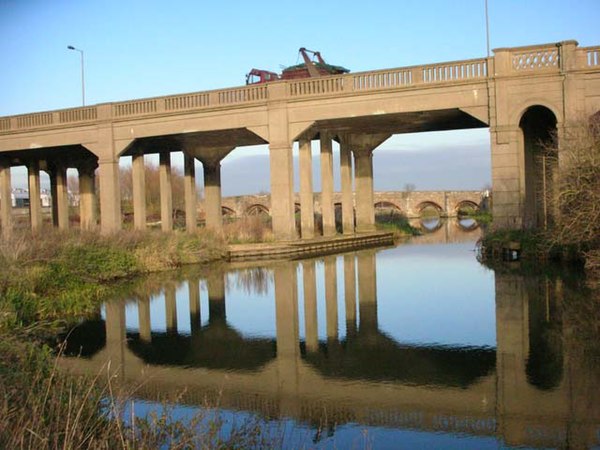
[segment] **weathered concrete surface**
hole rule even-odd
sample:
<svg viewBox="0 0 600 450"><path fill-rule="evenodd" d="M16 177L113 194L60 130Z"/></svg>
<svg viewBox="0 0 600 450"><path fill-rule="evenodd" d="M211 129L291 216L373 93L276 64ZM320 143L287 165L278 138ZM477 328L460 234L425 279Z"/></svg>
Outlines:
<svg viewBox="0 0 600 450"><path fill-rule="evenodd" d="M99 166L101 230L106 233L121 229L121 220L118 161L121 156L193 149L196 159L214 159L214 150L268 143L270 152L273 231L278 240L295 238L292 156L292 144L300 139L343 140L344 134L354 136L355 143L374 135L387 136L400 133L490 127L495 226L506 227L536 226L548 218L540 203L544 198L533 191L541 179L531 156L535 152L534 137L556 132L559 138L559 152L570 127L600 111L600 47L579 48L574 40L557 43L495 50L494 57L309 79L290 80L212 91L135 100L0 118L0 154L9 165L28 165L31 169L31 181L35 190L37 167L58 162L77 168L81 160L90 159ZM372 227L373 211L370 199L373 184L370 159L350 142L350 150L354 159L357 228ZM331 232L331 209L326 208L326 234ZM32 228L39 228L35 206L32 212ZM330 163L326 152L321 159L328 174ZM218 229L220 217L217 209L212 226ZM215 194L220 191L220 184L212 186Z"/></svg>

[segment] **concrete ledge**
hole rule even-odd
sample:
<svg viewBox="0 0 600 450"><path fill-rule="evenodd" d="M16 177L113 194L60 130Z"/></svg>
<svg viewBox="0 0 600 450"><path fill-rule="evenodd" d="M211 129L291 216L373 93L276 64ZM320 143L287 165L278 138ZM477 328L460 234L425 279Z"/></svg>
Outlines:
<svg viewBox="0 0 600 450"><path fill-rule="evenodd" d="M239 244L229 245L227 257L228 261L242 261L268 259L294 259L340 252L370 247L394 245L394 232L371 232L351 235L338 235L331 237L321 237L313 239L281 242L250 244Z"/></svg>

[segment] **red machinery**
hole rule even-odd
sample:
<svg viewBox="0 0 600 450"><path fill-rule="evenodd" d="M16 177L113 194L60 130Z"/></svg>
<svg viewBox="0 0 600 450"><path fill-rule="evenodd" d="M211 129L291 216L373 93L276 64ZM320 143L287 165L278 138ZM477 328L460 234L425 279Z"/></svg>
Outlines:
<svg viewBox="0 0 600 450"><path fill-rule="evenodd" d="M246 84L253 84L264 83L281 79L285 80L290 79L308 78L347 73L349 70L343 67L331 65L326 63L321 56L320 52L309 50L305 48L300 48L299 53L303 56L304 63L288 67L282 71L281 75L268 71L256 69L252 69L246 77ZM308 56L308 53L312 53L313 59Z"/></svg>

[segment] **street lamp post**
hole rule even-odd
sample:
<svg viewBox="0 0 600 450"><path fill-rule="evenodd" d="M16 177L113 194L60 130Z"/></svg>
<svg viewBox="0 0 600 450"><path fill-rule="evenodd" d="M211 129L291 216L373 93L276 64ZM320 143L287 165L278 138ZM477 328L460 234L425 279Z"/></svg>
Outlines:
<svg viewBox="0 0 600 450"><path fill-rule="evenodd" d="M73 50L76 51L80 53L81 67L81 73L82 95L82 103L84 107L85 105L85 86L84 65L84 54L83 50L75 48L75 47L70 45L67 47L69 50Z"/></svg>

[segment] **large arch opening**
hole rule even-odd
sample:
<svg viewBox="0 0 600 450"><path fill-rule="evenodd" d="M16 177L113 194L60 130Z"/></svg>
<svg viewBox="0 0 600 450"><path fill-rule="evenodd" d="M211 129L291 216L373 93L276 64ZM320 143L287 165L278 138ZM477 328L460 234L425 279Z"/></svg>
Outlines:
<svg viewBox="0 0 600 450"><path fill-rule="evenodd" d="M544 106L536 105L527 109L521 119L519 125L521 129L523 138L523 176L524 180L523 205L523 225L527 228L547 227L551 220L551 201L553 197L553 183L556 177L558 165L556 131L557 133L557 119L553 112Z"/></svg>

